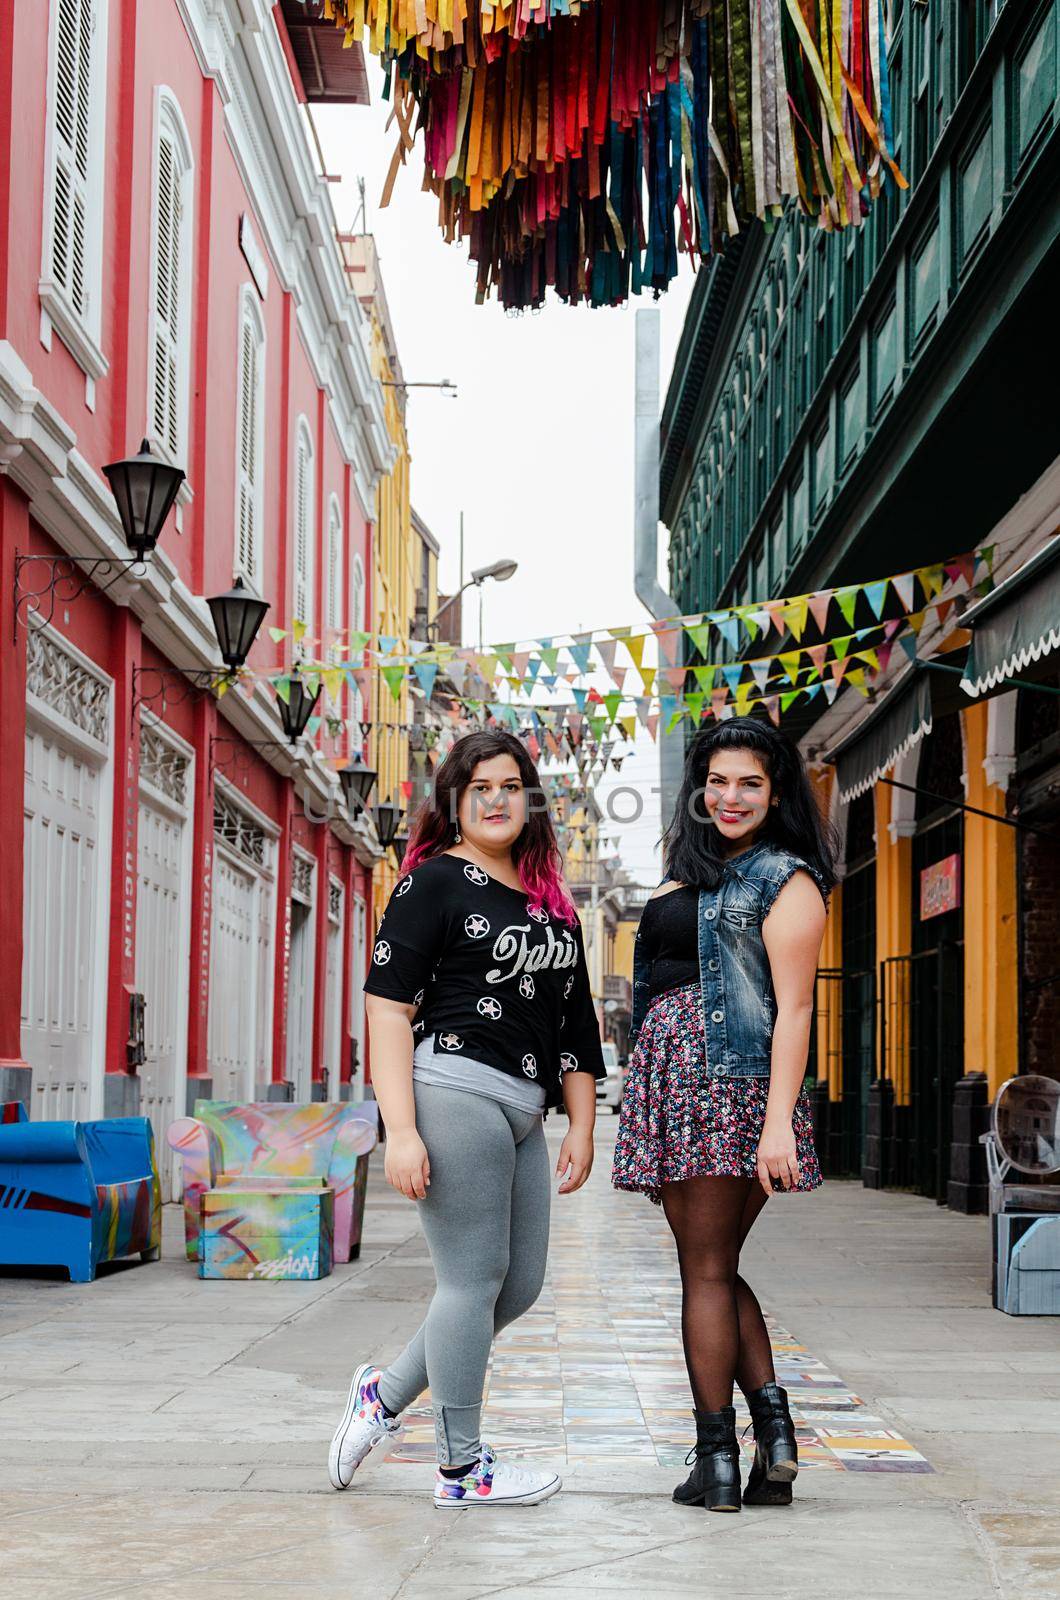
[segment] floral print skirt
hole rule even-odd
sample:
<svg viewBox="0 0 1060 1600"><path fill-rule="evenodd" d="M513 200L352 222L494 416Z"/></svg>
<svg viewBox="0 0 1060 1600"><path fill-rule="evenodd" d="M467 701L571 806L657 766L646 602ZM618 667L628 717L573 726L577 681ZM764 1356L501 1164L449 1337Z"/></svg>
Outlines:
<svg viewBox="0 0 1060 1600"><path fill-rule="evenodd" d="M710 1078L704 1069L704 1027L700 986L697 981L657 996L649 1005L630 1061L616 1141L612 1180L615 1188L645 1193L654 1203L661 1203L661 1185L696 1176L757 1177L756 1154L765 1116L769 1078ZM792 1117L800 1177L793 1189L807 1192L820 1186L822 1180L814 1144L809 1100L802 1089Z"/></svg>

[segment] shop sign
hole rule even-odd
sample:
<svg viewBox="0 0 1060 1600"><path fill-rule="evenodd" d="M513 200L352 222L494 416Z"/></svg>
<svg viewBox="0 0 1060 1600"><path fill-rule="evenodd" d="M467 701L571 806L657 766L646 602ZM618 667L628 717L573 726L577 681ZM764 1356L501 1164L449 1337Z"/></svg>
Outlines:
<svg viewBox="0 0 1060 1600"><path fill-rule="evenodd" d="M924 921L956 909L961 905L961 857L957 852L923 869L920 875L920 920Z"/></svg>

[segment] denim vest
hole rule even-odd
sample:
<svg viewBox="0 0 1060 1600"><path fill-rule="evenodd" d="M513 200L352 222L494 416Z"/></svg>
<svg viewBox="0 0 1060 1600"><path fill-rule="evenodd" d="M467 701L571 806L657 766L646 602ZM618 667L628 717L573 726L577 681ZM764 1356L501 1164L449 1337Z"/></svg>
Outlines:
<svg viewBox="0 0 1060 1600"><path fill-rule="evenodd" d="M706 1076L714 1077L769 1077L772 1039L777 1009L769 961L762 935L762 924L782 888L799 868L811 873L827 902L827 892L816 871L799 857L764 840L724 864L716 890L699 889L697 910L699 975L704 1020ZM631 1050L647 1010L651 962L644 952L639 927L634 943L632 1011L630 1031Z"/></svg>

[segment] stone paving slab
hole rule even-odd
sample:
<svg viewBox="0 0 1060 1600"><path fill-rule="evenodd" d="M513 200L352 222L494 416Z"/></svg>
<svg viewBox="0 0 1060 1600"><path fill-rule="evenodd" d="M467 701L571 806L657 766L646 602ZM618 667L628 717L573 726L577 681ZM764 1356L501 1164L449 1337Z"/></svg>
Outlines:
<svg viewBox="0 0 1060 1600"><path fill-rule="evenodd" d="M1060 1563L1060 1333L1055 1319L1010 1319L989 1308L987 1222L941 1212L929 1202L830 1182L818 1195L770 1203L747 1248L747 1275L762 1291L788 1375L819 1379L791 1389L809 1439L792 1509L752 1508L726 1519L671 1503L690 1420L680 1355L675 1260L660 1214L637 1196L614 1196L608 1184L612 1130L604 1123L594 1179L579 1195L557 1201L549 1286L537 1308L500 1341L490 1377L489 1422L563 1469L564 1492L540 1508L433 1510L432 1469L425 1461L378 1462L343 1496L326 1483L326 1446L353 1366L367 1354L384 1361L401 1347L428 1301L434 1279L413 1207L387 1190L373 1164L363 1258L317 1283L200 1283L183 1257L179 1211L166 1208L164 1261L112 1269L87 1286L0 1272L0 1592L4 1600L280 1600L280 1596L388 1600L568 1595L793 1600L1057 1600ZM851 1470L833 1425L860 1427L905 1442L930 1471Z"/></svg>

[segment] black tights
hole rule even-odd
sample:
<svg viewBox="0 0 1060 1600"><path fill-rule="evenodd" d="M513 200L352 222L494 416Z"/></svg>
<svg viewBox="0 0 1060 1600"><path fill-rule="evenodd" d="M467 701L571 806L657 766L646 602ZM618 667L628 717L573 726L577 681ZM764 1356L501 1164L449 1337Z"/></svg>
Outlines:
<svg viewBox="0 0 1060 1600"><path fill-rule="evenodd" d="M663 1185L662 1194L663 1211L676 1240L683 1288L682 1329L686 1361L696 1409L714 1413L732 1404L734 1378L745 1394L775 1379L771 1347L759 1302L738 1271L740 1249L767 1198L757 1178L699 1177Z"/></svg>

